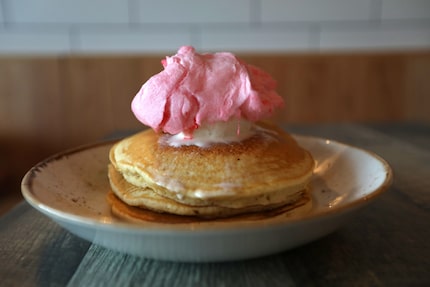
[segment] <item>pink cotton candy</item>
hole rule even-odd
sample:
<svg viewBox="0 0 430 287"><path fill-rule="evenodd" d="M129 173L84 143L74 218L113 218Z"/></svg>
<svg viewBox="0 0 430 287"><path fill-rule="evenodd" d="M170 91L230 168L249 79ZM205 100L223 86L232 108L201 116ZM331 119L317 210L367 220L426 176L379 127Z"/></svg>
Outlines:
<svg viewBox="0 0 430 287"><path fill-rule="evenodd" d="M171 57L167 57L162 62L165 70L150 78L142 87L132 102L132 111L140 122L151 127L156 131L161 131L172 134L176 134L181 132L190 133L204 123L209 124L221 121L227 121L233 118L243 118L250 121L257 121L270 115L274 109L283 105L283 100L275 91L276 83L267 73L256 67L243 63L230 53L200 54L196 53L193 47L185 46L179 49L177 54Z"/></svg>

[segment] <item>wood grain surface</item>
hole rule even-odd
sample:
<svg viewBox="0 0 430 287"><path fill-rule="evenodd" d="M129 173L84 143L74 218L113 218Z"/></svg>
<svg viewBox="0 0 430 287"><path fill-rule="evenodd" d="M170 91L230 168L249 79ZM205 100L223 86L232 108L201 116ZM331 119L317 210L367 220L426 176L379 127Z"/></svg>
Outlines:
<svg viewBox="0 0 430 287"><path fill-rule="evenodd" d="M395 176L392 188L350 220L339 230L325 237L295 249L264 257L241 261L217 263L188 263L160 261L142 258L113 251L80 239L66 231L26 203L21 204L11 212L0 218L0 286L298 286L430 286L429 266L430 262L430 216L429 209L430 135L429 125L401 124L364 125L358 124L319 124L315 125L287 125L287 130L291 132L331 138L375 152L382 156L391 164Z"/></svg>

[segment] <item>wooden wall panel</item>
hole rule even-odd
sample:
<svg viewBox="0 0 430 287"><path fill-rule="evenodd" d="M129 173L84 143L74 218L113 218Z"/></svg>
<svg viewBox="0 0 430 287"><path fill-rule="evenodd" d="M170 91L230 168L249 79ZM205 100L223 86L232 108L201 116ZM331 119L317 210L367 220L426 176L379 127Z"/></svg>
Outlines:
<svg viewBox="0 0 430 287"><path fill-rule="evenodd" d="M61 148L63 126L62 121L62 113L63 109L60 94L59 62L53 58L5 58L0 60L0 195L11 189L19 192L19 183L25 171L42 158Z"/></svg>
<svg viewBox="0 0 430 287"><path fill-rule="evenodd" d="M163 56L153 55L102 56L12 57L0 57L0 139L15 139L50 147L50 150L57 150L96 140L116 130L133 129L141 127L130 111L130 102L143 83L152 75L162 70L160 60ZM304 123L346 121L430 120L427 110L430 105L430 85L429 81L430 65L430 50L420 52L326 54L240 55L244 60L268 71L278 82L278 91L286 100L286 107L273 118L280 123Z"/></svg>
<svg viewBox="0 0 430 287"><path fill-rule="evenodd" d="M60 121L63 108L60 97L60 89L59 64L56 59L24 58L7 58L0 60L0 137L10 136L19 137L45 137L57 141L61 135L62 124Z"/></svg>
<svg viewBox="0 0 430 287"><path fill-rule="evenodd" d="M403 95L404 105L404 118L430 122L430 58L428 54L424 54L409 58L406 63L405 83L405 90Z"/></svg>
<svg viewBox="0 0 430 287"><path fill-rule="evenodd" d="M142 60L134 57L125 58L74 58L62 60L62 86L65 110L63 115L64 119L64 127L72 144L78 144L84 138L88 140L97 140L116 130L132 129L140 127L130 110L130 102L142 84L152 75L162 69L157 56L157 68L153 63L155 59L149 57Z"/></svg>
<svg viewBox="0 0 430 287"><path fill-rule="evenodd" d="M253 57L249 57L248 61L267 69L278 81L278 91L286 100L286 107L277 117L278 121L299 123L304 122L351 121L366 121L399 120L403 118L403 101L407 59L402 55L387 55L381 54L371 55L352 54L350 55L297 55L293 57L275 57L267 61L264 57L260 59Z"/></svg>
<svg viewBox="0 0 430 287"><path fill-rule="evenodd" d="M64 127L72 144L75 144L81 137L86 138L91 140L95 137L101 138L103 134L107 132L112 123L113 118L111 114L112 110L111 93L109 83L109 78L106 71L106 63L89 59L67 59L63 61L62 70L62 74L64 81L62 82L63 100L66 108L63 115L64 119Z"/></svg>

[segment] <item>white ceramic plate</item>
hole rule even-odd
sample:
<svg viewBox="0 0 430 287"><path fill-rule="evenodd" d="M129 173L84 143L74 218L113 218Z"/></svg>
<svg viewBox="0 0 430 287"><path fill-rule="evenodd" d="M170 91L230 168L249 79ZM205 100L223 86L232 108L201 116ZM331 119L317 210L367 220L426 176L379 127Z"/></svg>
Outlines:
<svg viewBox="0 0 430 287"><path fill-rule="evenodd" d="M386 162L375 154L334 141L311 137L295 136L299 143L311 152L316 161L315 173L312 180L312 196L315 204L309 214L294 216L279 216L256 221L246 220L227 222L208 222L181 224L168 224L158 223L138 224L122 221L112 216L106 197L109 187L107 176L108 152L113 143L103 143L71 150L51 157L32 168L25 176L22 183L22 191L25 198L32 206L52 219L75 235L105 247L139 256L158 259L180 261L217 261L236 260L266 255L296 247L321 237L337 229L353 214L387 189L392 182L392 170Z"/></svg>

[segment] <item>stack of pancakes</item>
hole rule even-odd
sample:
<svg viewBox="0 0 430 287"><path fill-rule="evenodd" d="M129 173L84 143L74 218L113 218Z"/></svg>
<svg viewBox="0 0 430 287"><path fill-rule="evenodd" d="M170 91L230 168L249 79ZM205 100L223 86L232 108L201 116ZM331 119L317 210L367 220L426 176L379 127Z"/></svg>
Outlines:
<svg viewBox="0 0 430 287"><path fill-rule="evenodd" d="M109 178L112 191L109 196L113 212L121 217L139 219L139 210L147 215L147 211L202 218L221 218L276 209L305 201L309 207L310 203L307 187L314 167L314 161L310 153L300 147L290 135L276 127L259 123L254 135L240 142L224 143L215 143L205 147L183 145L178 147L168 145L166 139L169 135L155 132L151 129L135 134L116 143L110 150Z"/></svg>

